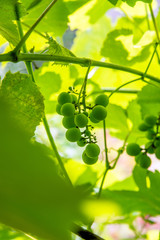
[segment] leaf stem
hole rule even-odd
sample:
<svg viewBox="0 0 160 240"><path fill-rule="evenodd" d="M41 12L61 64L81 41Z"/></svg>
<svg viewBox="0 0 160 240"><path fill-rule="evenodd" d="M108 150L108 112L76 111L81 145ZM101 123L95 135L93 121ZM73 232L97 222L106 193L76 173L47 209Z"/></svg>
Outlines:
<svg viewBox="0 0 160 240"><path fill-rule="evenodd" d="M57 0L53 0L44 11L36 21L26 33L15 48L12 53L15 54L16 57L19 52L21 48L24 44L28 38L35 28L44 17L55 3L57 2Z"/></svg>
<svg viewBox="0 0 160 240"><path fill-rule="evenodd" d="M16 57L10 52L11 53L4 54L0 54L0 62L4 62L8 61L12 62L27 61L50 61L61 62L72 63L80 65L87 66L89 65L90 61L92 62L91 66L97 66L111 69L118 70L141 76L142 78L144 74L144 73L138 70L134 69L128 67L110 63L105 62L97 61L90 59L74 57L59 56L55 55L39 54L32 54L34 53L24 54L25 53L20 54ZM156 82L160 83L160 79L152 75L146 74L146 76L145 77Z"/></svg>

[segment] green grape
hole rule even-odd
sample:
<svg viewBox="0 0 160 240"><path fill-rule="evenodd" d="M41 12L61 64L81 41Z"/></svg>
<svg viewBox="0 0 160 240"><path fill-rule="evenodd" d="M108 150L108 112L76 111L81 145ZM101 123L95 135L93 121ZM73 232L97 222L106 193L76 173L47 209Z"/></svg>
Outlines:
<svg viewBox="0 0 160 240"><path fill-rule="evenodd" d="M99 123L99 120L96 120L93 116L92 111L90 114L90 121L94 123Z"/></svg>
<svg viewBox="0 0 160 240"><path fill-rule="evenodd" d="M61 112L62 105L58 103L56 106L56 112L60 115L62 115Z"/></svg>
<svg viewBox="0 0 160 240"><path fill-rule="evenodd" d="M70 116L72 117L65 117L62 119L62 123L65 128L67 129L71 128L76 127L75 123L74 122L74 116Z"/></svg>
<svg viewBox="0 0 160 240"><path fill-rule="evenodd" d="M156 148L160 146L160 140L157 139L154 141L154 145Z"/></svg>
<svg viewBox="0 0 160 240"><path fill-rule="evenodd" d="M157 120L157 117L153 115L149 115L147 116L146 116L144 120L146 124L152 127L156 124Z"/></svg>
<svg viewBox="0 0 160 240"><path fill-rule="evenodd" d="M139 158L138 163L139 161L139 165L143 168L147 169L151 164L151 161L150 156L149 158L146 154L142 154Z"/></svg>
<svg viewBox="0 0 160 240"><path fill-rule="evenodd" d="M66 103L62 105L61 112L63 116L68 117L73 116L75 112L75 108L73 104L71 103Z"/></svg>
<svg viewBox="0 0 160 240"><path fill-rule="evenodd" d="M138 127L139 130L142 131L147 131L150 127L145 123L141 123Z"/></svg>
<svg viewBox="0 0 160 240"><path fill-rule="evenodd" d="M96 105L101 105L105 107L108 105L109 101L108 95L107 97L105 94L100 94L100 95L96 97L95 102Z"/></svg>
<svg viewBox="0 0 160 240"><path fill-rule="evenodd" d="M82 113L78 114L77 114L74 119L74 121L76 125L77 126L81 128L85 127L88 123L88 119L86 115Z"/></svg>
<svg viewBox="0 0 160 240"><path fill-rule="evenodd" d="M155 156L158 158L156 159L160 159L160 147L157 147L155 150Z"/></svg>
<svg viewBox="0 0 160 240"><path fill-rule="evenodd" d="M149 142L145 144L145 148L147 151L147 153L153 154L154 152L154 147L152 142Z"/></svg>
<svg viewBox="0 0 160 240"><path fill-rule="evenodd" d="M129 143L127 146L126 151L128 155L133 156L137 156L141 151L141 149L139 145L135 143Z"/></svg>
<svg viewBox="0 0 160 240"><path fill-rule="evenodd" d="M84 147L86 144L86 140L83 138L81 138L78 142L77 140L77 145L81 147Z"/></svg>
<svg viewBox="0 0 160 240"><path fill-rule="evenodd" d="M74 94L70 94L71 98L71 102L74 104L77 103L78 100L76 95Z"/></svg>
<svg viewBox="0 0 160 240"><path fill-rule="evenodd" d="M85 151L88 157L93 158L98 156L100 152L100 149L98 145L94 143L89 143L86 147Z"/></svg>
<svg viewBox="0 0 160 240"><path fill-rule="evenodd" d="M140 157L145 153L141 152L136 156L135 155L135 160L138 165L139 163Z"/></svg>
<svg viewBox="0 0 160 240"><path fill-rule="evenodd" d="M155 137L156 133L151 129L147 131L146 137L151 140Z"/></svg>
<svg viewBox="0 0 160 240"><path fill-rule="evenodd" d="M81 137L81 133L79 129L77 128L71 128L67 130L66 133L66 137L68 141L73 142L79 141L79 140Z"/></svg>
<svg viewBox="0 0 160 240"><path fill-rule="evenodd" d="M88 157L89 156L85 153L87 152L85 150L82 155L82 158L84 162L85 163L89 165L95 164L97 162L98 158L98 156L96 157L92 157L94 158Z"/></svg>
<svg viewBox="0 0 160 240"><path fill-rule="evenodd" d="M89 130L85 130L85 135L87 136L91 136L91 132Z"/></svg>
<svg viewBox="0 0 160 240"><path fill-rule="evenodd" d="M62 105L66 103L71 103L72 99L69 93L65 92L63 92L59 94L58 99L58 103Z"/></svg>
<svg viewBox="0 0 160 240"><path fill-rule="evenodd" d="M105 119L107 115L107 112L104 106L98 105L94 107L92 111L92 115L96 120L100 121Z"/></svg>

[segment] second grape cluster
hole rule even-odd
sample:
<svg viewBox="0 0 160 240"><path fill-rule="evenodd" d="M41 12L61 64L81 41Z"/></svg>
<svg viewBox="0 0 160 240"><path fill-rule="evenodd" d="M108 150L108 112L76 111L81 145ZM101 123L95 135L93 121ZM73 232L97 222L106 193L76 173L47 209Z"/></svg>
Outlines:
<svg viewBox="0 0 160 240"><path fill-rule="evenodd" d="M155 155L157 159L160 159L160 134L159 130L160 122L160 117L157 117L153 115L149 115L145 117L143 122L139 125L139 130L143 132L146 132L146 137L149 141L146 143L144 148L142 148L136 143L130 143L127 145L126 152L131 156L135 156L135 160L137 164L138 164L143 168L148 168L151 164L151 158L147 155L150 154L155 154Z"/></svg>
<svg viewBox="0 0 160 240"><path fill-rule="evenodd" d="M71 142L77 142L77 145L81 147L86 147L82 155L82 158L85 163L90 165L96 163L98 159L100 153L100 149L97 143L96 136L92 132L93 128L92 123L98 123L104 120L107 116L107 112L106 108L109 102L108 98L105 94L101 94L96 97L93 107L92 104L86 105L84 98L80 98L78 93L77 93L70 87L68 92L63 92L59 94L58 99L58 103L56 107L57 113L63 116L62 123L67 130L65 135L67 140Z"/></svg>

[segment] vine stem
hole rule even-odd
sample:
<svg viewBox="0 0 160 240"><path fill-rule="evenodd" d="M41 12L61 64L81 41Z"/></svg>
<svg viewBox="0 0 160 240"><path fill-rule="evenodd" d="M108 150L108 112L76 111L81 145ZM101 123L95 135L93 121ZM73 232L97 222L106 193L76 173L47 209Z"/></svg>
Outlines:
<svg viewBox="0 0 160 240"><path fill-rule="evenodd" d="M69 177L65 168L62 160L59 154L55 143L52 135L50 131L49 125L47 121L45 114L43 118L43 123L49 140L52 148L54 152L59 164L64 175L67 181L71 186L72 184L72 183ZM32 66L31 62L25 62L26 64L27 70L28 72L31 76L33 82L35 82L35 80ZM20 20L18 15L18 11L16 11L17 15L17 22L19 33L21 38L23 39L23 31ZM27 49L24 41L23 48L23 52L27 52Z"/></svg>
<svg viewBox="0 0 160 240"><path fill-rule="evenodd" d="M72 57L62 56L53 55L45 54L35 54L31 53L27 54L22 53L20 54L15 58L15 56L11 53L13 52L11 52L4 54L0 54L0 62L4 62L8 61L12 62L27 61L46 61L61 62L72 63L85 66L88 66L90 62L92 62L91 66L95 66L112 69L114 70L118 70L141 76L142 78L144 74L144 73L138 70L123 66L115 64L104 62L94 60L85 58ZM160 79L152 75L148 74L147 73L145 77L156 82L160 83Z"/></svg>
<svg viewBox="0 0 160 240"><path fill-rule="evenodd" d="M86 96L86 88L87 84L88 76L90 70L91 64L91 62L90 62L88 67L84 81L83 91L82 95L83 93L82 103L83 101L84 110L86 110L86 104L85 100Z"/></svg>
<svg viewBox="0 0 160 240"><path fill-rule="evenodd" d="M133 89L120 89L116 92L119 93L124 94L122 93L129 94L136 94L141 90ZM103 88L99 91L95 91L88 95L87 97L88 97L92 95L104 92L108 92L109 93L114 91L118 88Z"/></svg>
<svg viewBox="0 0 160 240"><path fill-rule="evenodd" d="M152 19L154 27L156 32L158 43L160 43L160 40L159 33L156 21L152 7L152 4L149 4L149 7Z"/></svg>
<svg viewBox="0 0 160 240"><path fill-rule="evenodd" d="M62 160L60 156L55 143L52 135L50 131L50 129L47 121L46 116L44 116L43 121L46 132L51 145L53 150L54 150L54 152L61 168L64 175L66 179L71 186L73 186L71 181L67 173Z"/></svg>
<svg viewBox="0 0 160 240"><path fill-rule="evenodd" d="M89 70L90 72L91 62L88 66L84 81L80 90L78 100L79 114L81 112L80 105L80 100L82 92L83 92L83 99L84 109L86 110L85 98L86 88L87 81L89 72Z"/></svg>
<svg viewBox="0 0 160 240"><path fill-rule="evenodd" d="M143 79L144 78L145 78L146 75L149 68L151 64L157 49L158 43L155 43L155 47L152 55L150 60L144 73Z"/></svg>
<svg viewBox="0 0 160 240"><path fill-rule="evenodd" d="M97 196L97 198L99 198L101 194L103 186L105 179L106 176L108 171L110 168L110 166L108 156L107 142L106 129L106 122L107 121L103 120L103 130L104 140L105 156L105 163L106 165L105 170L101 183Z"/></svg>
<svg viewBox="0 0 160 240"><path fill-rule="evenodd" d="M58 0L53 0L44 11L36 21L30 28L26 33L21 39L20 41L15 48L12 53L16 55L15 56L17 55L21 48L24 44L30 35L39 23L41 21L51 8Z"/></svg>
<svg viewBox="0 0 160 240"><path fill-rule="evenodd" d="M112 91L108 97L110 98L113 94L119 91L120 89L121 88L129 84L137 81L142 80L142 78L139 78L135 79L123 84Z"/></svg>

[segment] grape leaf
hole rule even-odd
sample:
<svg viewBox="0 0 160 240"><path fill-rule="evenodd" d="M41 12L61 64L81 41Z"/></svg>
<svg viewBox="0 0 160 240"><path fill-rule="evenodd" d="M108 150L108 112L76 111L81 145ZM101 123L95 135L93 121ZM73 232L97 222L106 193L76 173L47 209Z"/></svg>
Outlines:
<svg viewBox="0 0 160 240"><path fill-rule="evenodd" d="M108 34L103 44L103 48L102 46L101 51L102 56L108 57L110 61L114 63L126 65L132 65L138 62L144 61L149 56L150 52L150 48L152 44L149 44L141 48L143 49L136 55L131 57L130 54L130 53L124 45L123 41L119 40L119 37L123 36L127 37L132 35L133 33L131 29L127 29L123 28L122 29L118 29L114 30Z"/></svg>
<svg viewBox="0 0 160 240"><path fill-rule="evenodd" d="M16 112L16 119L20 126L25 129L28 134L29 137L33 136L36 127L40 122L44 114L44 108L43 97L40 92L35 83L33 83L29 75L25 74L21 74L18 72L13 74L10 72L8 72L2 82L0 93L7 98L7 100L11 102L13 110L13 112Z"/></svg>
<svg viewBox="0 0 160 240"><path fill-rule="evenodd" d="M62 36L66 29L67 29L67 25L69 12L67 6L66 6L64 1L60 0L58 0L55 4L53 8L51 9L50 10L45 17L45 20L41 21L38 25L36 29L41 32L47 32L54 33L54 36ZM44 0L42 1L41 1L33 7L29 9L28 14L23 18L24 22L30 26L32 25L43 12L50 3L52 1L48 0ZM26 3L26 0L22 0L22 1L28 8L28 0Z"/></svg>
<svg viewBox="0 0 160 240"><path fill-rule="evenodd" d="M102 198L113 201L120 205L124 214L126 214L134 212L141 212L142 214L159 215L160 213L160 194L157 190L160 183L160 172L156 171L154 173L150 171L144 170L144 171L139 168L141 167L136 167L134 170L134 178L137 185L138 183L139 191L124 191L126 190L118 191L114 191L104 190L102 194ZM150 182L150 186L148 187L147 188L146 182L146 178L147 176ZM142 173L142 183L140 177Z"/></svg>
<svg viewBox="0 0 160 240"><path fill-rule="evenodd" d="M109 1L105 0L97 0L93 6L87 13L87 14L90 18L90 23L93 24L97 22L109 9L113 7L113 5L111 5L117 2L117 0L113 0Z"/></svg>
<svg viewBox="0 0 160 240"><path fill-rule="evenodd" d="M75 0L70 0L72 1L67 0L65 3L66 7L68 8L69 14L71 14L76 11L76 10L80 8L84 5L90 1L92 0L77 0L79 1Z"/></svg>
<svg viewBox="0 0 160 240"><path fill-rule="evenodd" d="M116 5L118 1L119 0L107 0L110 2L114 5Z"/></svg>
<svg viewBox="0 0 160 240"><path fill-rule="evenodd" d="M111 135L116 136L116 137L121 139L125 139L129 131L127 121L127 117L125 113L125 110L121 107L117 105L113 104L109 104L107 108L107 113L106 124L107 128L109 128Z"/></svg>
<svg viewBox="0 0 160 240"><path fill-rule="evenodd" d="M160 84L156 86L148 85L144 86L140 92L138 94L138 103L140 104L141 108L142 116L144 117L146 115L152 114L157 116L159 114L160 110Z"/></svg>
<svg viewBox="0 0 160 240"><path fill-rule="evenodd" d="M145 3L150 3L153 1L151 0L131 0L133 1L129 0L123 0L121 1L126 2L129 6L134 7L136 3L136 2L141 1Z"/></svg>
<svg viewBox="0 0 160 240"><path fill-rule="evenodd" d="M40 146L32 144L26 136L24 131L22 131L14 120L13 111L10 112L10 106L1 97L0 100L0 150L0 222L9 226L27 233L33 236L37 236L43 239L64 240L70 239L68 230L71 225L71 223L78 213L78 206L81 198L77 191L65 183L63 179L57 174L58 170L53 161L44 151Z"/></svg>
<svg viewBox="0 0 160 240"><path fill-rule="evenodd" d="M25 14L25 11L22 5L23 4L20 4L18 0L9 0L3 1L5 0L0 0L0 7L1 11L0 18L0 34L9 42L14 45L15 45L18 43L19 39L19 37L16 25L14 22L14 20L16 20L15 6L17 5L19 10L19 15L22 16Z"/></svg>

